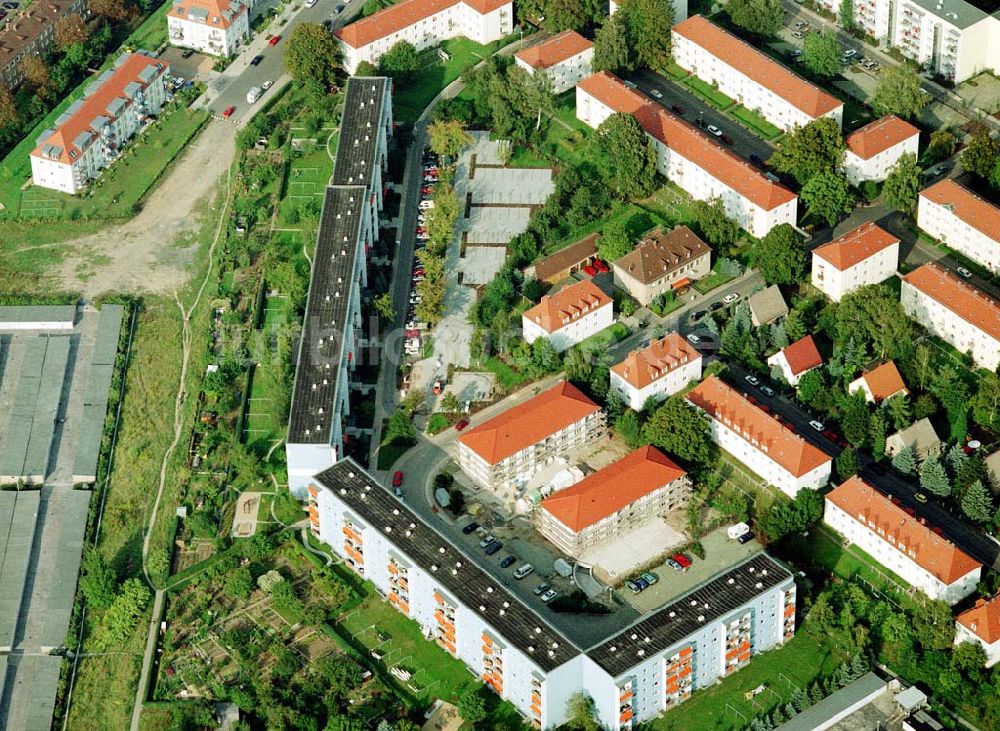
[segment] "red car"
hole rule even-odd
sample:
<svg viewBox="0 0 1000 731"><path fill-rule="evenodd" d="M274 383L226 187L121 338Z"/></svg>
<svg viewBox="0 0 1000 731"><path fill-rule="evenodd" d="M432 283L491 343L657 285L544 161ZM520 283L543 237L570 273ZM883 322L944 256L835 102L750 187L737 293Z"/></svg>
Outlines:
<svg viewBox="0 0 1000 731"><path fill-rule="evenodd" d="M425 227L419 226L415 229L417 234L422 234L426 233Z"/></svg>
<svg viewBox="0 0 1000 731"><path fill-rule="evenodd" d="M274 46L281 40L282 36L280 35L275 35L269 39L268 43L270 46Z"/></svg>
<svg viewBox="0 0 1000 731"><path fill-rule="evenodd" d="M392 480L392 487L401 487L403 480L403 471L395 471Z"/></svg>
<svg viewBox="0 0 1000 731"><path fill-rule="evenodd" d="M228 106L224 111L222 117L226 119L230 118L235 111L235 106Z"/></svg>
<svg viewBox="0 0 1000 731"><path fill-rule="evenodd" d="M455 428L457 431L461 431L465 429L469 425L469 421L466 419L462 419L455 424Z"/></svg>
<svg viewBox="0 0 1000 731"><path fill-rule="evenodd" d="M691 561L684 553L679 553L672 556L673 559L685 569L691 566Z"/></svg>
<svg viewBox="0 0 1000 731"><path fill-rule="evenodd" d="M597 274L597 270L595 266L589 264L584 266L584 272L588 275L592 277Z"/></svg>
<svg viewBox="0 0 1000 731"><path fill-rule="evenodd" d="M433 193L435 189L434 186L424 186L422 189L422 193L425 195L429 195Z"/></svg>
<svg viewBox="0 0 1000 731"><path fill-rule="evenodd" d="M726 145L731 146L733 145L733 140L726 134L721 135L721 139Z"/></svg>
<svg viewBox="0 0 1000 731"><path fill-rule="evenodd" d="M600 259L596 259L593 263L594 267L601 273L606 273L610 271L608 265Z"/></svg>

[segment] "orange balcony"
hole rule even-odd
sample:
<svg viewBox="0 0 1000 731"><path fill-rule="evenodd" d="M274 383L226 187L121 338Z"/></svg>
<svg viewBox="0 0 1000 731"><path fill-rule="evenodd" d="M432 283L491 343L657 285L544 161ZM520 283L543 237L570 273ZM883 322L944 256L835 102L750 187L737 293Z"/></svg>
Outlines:
<svg viewBox="0 0 1000 731"><path fill-rule="evenodd" d="M443 597L439 594L435 593L433 596L436 603L443 605L445 602Z"/></svg>
<svg viewBox="0 0 1000 731"><path fill-rule="evenodd" d="M692 648L686 647L681 650L679 654L682 659L690 656L693 652Z"/></svg>
<svg viewBox="0 0 1000 731"><path fill-rule="evenodd" d="M620 723L626 723L630 722L633 716L631 709L628 709L620 714Z"/></svg>
<svg viewBox="0 0 1000 731"><path fill-rule="evenodd" d="M398 569L395 564L391 563L389 563L387 567L390 574L398 574Z"/></svg>
<svg viewBox="0 0 1000 731"><path fill-rule="evenodd" d="M784 611L784 616L786 617L793 616L795 612L795 605L793 604L786 607Z"/></svg>
<svg viewBox="0 0 1000 731"><path fill-rule="evenodd" d="M619 703L623 703L629 700L633 697L633 691L624 691L620 696Z"/></svg>
<svg viewBox="0 0 1000 731"><path fill-rule="evenodd" d="M314 486L311 484L307 487L307 491L310 496L314 497L314 498L318 496L318 489Z"/></svg>

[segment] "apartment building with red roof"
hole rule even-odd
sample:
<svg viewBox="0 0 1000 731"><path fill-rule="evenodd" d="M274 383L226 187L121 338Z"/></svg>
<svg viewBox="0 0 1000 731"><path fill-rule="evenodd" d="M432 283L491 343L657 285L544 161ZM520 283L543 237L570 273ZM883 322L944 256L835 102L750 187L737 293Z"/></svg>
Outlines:
<svg viewBox="0 0 1000 731"><path fill-rule="evenodd" d="M557 351L561 352L612 325L613 321L613 300L588 278L568 286L551 295L544 295L538 304L522 313L522 328L524 340L530 344L540 337L546 337Z"/></svg>
<svg viewBox="0 0 1000 731"><path fill-rule="evenodd" d="M56 25L69 14L76 14L85 19L90 15L86 0L39 0L31 3L24 2L21 11L10 13L4 21L0 21L0 82L12 90L16 89L24 79L24 70L21 62L28 56L37 56L47 53L53 44Z"/></svg>
<svg viewBox="0 0 1000 731"><path fill-rule="evenodd" d="M856 186L865 181L884 181L892 168L904 154L912 154L916 159L919 151L919 129L894 115L888 115L866 125L847 136L845 156L843 166L844 172L849 181Z"/></svg>
<svg viewBox="0 0 1000 731"><path fill-rule="evenodd" d="M460 468L478 484L506 495L512 503L516 496L511 491L516 487L523 487L539 469L557 459L598 440L605 434L605 417L601 407L570 383L560 382L542 393L463 433L457 440L457 457Z"/></svg>
<svg viewBox="0 0 1000 731"><path fill-rule="evenodd" d="M795 386L806 372L821 365L823 361L811 335L807 335L775 353L767 359L767 363L773 368L777 368L781 373L783 378L791 385Z"/></svg>
<svg viewBox="0 0 1000 731"><path fill-rule="evenodd" d="M752 45L716 25L703 16L695 15L672 26L672 51L675 63L710 84L748 109L756 111L774 126L786 131L823 117L833 118L840 127L843 114L843 102L792 72Z"/></svg>
<svg viewBox="0 0 1000 731"><path fill-rule="evenodd" d="M867 402L878 404L897 395L905 395L909 393L904 381L894 362L890 360L862 374L850 383L848 388L849 394L859 390L863 391Z"/></svg>
<svg viewBox="0 0 1000 731"><path fill-rule="evenodd" d="M559 94L571 88L584 79L592 74L593 44L574 30L567 30L537 44L519 51L515 55L515 62L529 74L542 73L549 77L554 93Z"/></svg>
<svg viewBox="0 0 1000 731"><path fill-rule="evenodd" d="M691 482L686 472L660 451L650 445L635 450L623 458L589 475L574 485L556 492L542 500L536 513L535 523L539 532L563 552L577 559L584 551L616 538L621 534L639 527L654 518L684 505L691 492Z"/></svg>
<svg viewBox="0 0 1000 731"><path fill-rule="evenodd" d="M199 52L224 58L236 55L245 39L250 36L250 0L173 0L173 5L167 16L169 44L176 46L193 49Z"/></svg>
<svg viewBox="0 0 1000 731"><path fill-rule="evenodd" d="M150 118L158 114L165 102L165 77L169 69L166 63L142 52L122 54L116 61L115 67L104 72L87 88L82 99L76 101L57 119L54 127L43 132L30 156L33 185L72 194L80 192L119 156L128 142Z"/></svg>
<svg viewBox="0 0 1000 731"><path fill-rule="evenodd" d="M936 263L928 263L903 276L900 298L904 311L933 334L937 335L962 352L969 353L976 365L992 371L1000 364L1000 303Z"/></svg>
<svg viewBox="0 0 1000 731"><path fill-rule="evenodd" d="M949 177L921 191L918 198L917 221L919 227L931 236L995 273L1000 273L1000 208L979 196Z"/></svg>
<svg viewBox="0 0 1000 731"><path fill-rule="evenodd" d="M921 518L916 518L856 475L826 494L824 521L848 541L855 544L883 566L931 598L954 604L974 591L981 575L982 565L939 534Z"/></svg>
<svg viewBox="0 0 1000 731"><path fill-rule="evenodd" d="M657 170L697 200L721 199L728 215L755 236L762 237L772 228L782 223L794 225L797 219L797 196L785 187L766 178L761 171L726 148L693 125L629 87L611 73L602 71L583 80L576 86L576 117L595 129L615 112L634 115L653 142L657 153Z"/></svg>
<svg viewBox="0 0 1000 731"><path fill-rule="evenodd" d="M488 44L513 32L513 0L402 0L367 17L335 30L334 35L342 49L344 69L352 75L363 60L377 65L378 59L400 41L410 42L418 51L438 45L448 39L463 36L481 44Z"/></svg>
<svg viewBox="0 0 1000 731"><path fill-rule="evenodd" d="M653 398L659 401L679 391L693 381L699 380L702 374L703 358L702 354L676 332L671 332L645 346L632 350L622 361L610 367L610 388L616 392L629 407L637 411L641 410L648 399Z"/></svg>
<svg viewBox="0 0 1000 731"><path fill-rule="evenodd" d="M955 646L964 642L976 642L983 646L986 653L986 668L993 667L1000 659L1000 595L996 595L988 600L977 599L974 606L958 615L956 619L956 629Z"/></svg>
<svg viewBox="0 0 1000 731"><path fill-rule="evenodd" d="M900 240L870 220L812 251L811 284L837 303L848 293L863 286L882 282L895 274L898 267Z"/></svg>
<svg viewBox="0 0 1000 731"><path fill-rule="evenodd" d="M793 499L800 489L818 489L827 483L831 474L832 458L800 436L789 426L763 410L745 394L729 385L716 376L709 376L684 397L708 416L713 441L766 482L777 487Z"/></svg>

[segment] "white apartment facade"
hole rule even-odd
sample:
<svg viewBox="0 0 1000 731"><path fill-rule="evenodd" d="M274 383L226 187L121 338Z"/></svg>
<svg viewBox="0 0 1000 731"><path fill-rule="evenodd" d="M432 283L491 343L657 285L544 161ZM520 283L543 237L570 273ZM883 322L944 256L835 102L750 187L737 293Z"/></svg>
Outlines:
<svg viewBox="0 0 1000 731"><path fill-rule="evenodd" d="M387 144L392 131L391 83L388 79L355 77L348 80L341 129L341 137L330 187L326 191L320 221L298 354L285 448L289 489L296 497L305 498L312 476L343 458L350 439L355 435L347 424L350 413L350 374L358 365L364 351L358 334L362 332L361 299L367 284L367 253L378 240L378 213L382 206L382 176L387 166Z"/></svg>
<svg viewBox="0 0 1000 731"><path fill-rule="evenodd" d="M894 275L898 267L900 242L898 238L883 229L873 222L865 222L860 226L813 250L812 255L811 281L814 286L835 302L839 302L845 295L863 286L879 283Z"/></svg>
<svg viewBox="0 0 1000 731"><path fill-rule="evenodd" d="M462 662L500 697L511 702L535 729L553 729L566 722L567 701L581 691L593 699L596 716L603 728L630 729L683 702L693 691L708 686L746 666L753 656L783 644L795 635L796 586L789 570L761 552L585 652L574 643L568 624L556 624L548 613L539 614L461 553L352 460L345 460L317 476L310 488L309 513L313 534L344 559L344 564L373 585L395 609L417 622L428 639ZM683 635L670 630L678 621L693 629Z"/></svg>
<svg viewBox="0 0 1000 731"><path fill-rule="evenodd" d="M522 337L529 344L542 337L548 338L557 352L562 352L613 324L613 300L597 287L590 279L572 284L553 295L544 295L538 304L522 313Z"/></svg>
<svg viewBox="0 0 1000 731"><path fill-rule="evenodd" d="M923 190L918 197L917 224L920 228L936 239L985 267L995 274L1000 273L1000 208L992 204L951 179L946 179Z"/></svg>
<svg viewBox="0 0 1000 731"><path fill-rule="evenodd" d="M537 73L546 75L550 82L553 93L558 94L565 92L593 73L593 44L575 31L567 30L534 46L518 51L515 55L515 63L530 75Z"/></svg>
<svg viewBox="0 0 1000 731"><path fill-rule="evenodd" d="M716 376L710 376L685 396L688 401L707 415L713 441L769 484L773 485L793 499L800 489L819 489L829 481L832 467L832 458L780 423Z"/></svg>
<svg viewBox="0 0 1000 731"><path fill-rule="evenodd" d="M824 117L834 119L839 127L842 123L843 105L841 101L793 73L748 43L727 32L699 14L675 25L672 30L672 51L675 62L682 68L693 73L748 109L756 111L775 126L786 131Z"/></svg>
<svg viewBox="0 0 1000 731"><path fill-rule="evenodd" d="M974 592L981 575L980 564L866 483L860 477L854 476L830 492L825 499L824 521L849 541L859 547L882 565L931 598L954 604Z"/></svg>
<svg viewBox="0 0 1000 731"><path fill-rule="evenodd" d="M969 353L976 365L994 371L1000 364L1000 303L936 264L928 263L902 277L901 303L906 314L962 352Z"/></svg>
<svg viewBox="0 0 1000 731"><path fill-rule="evenodd" d="M523 486L537 471L576 450L598 441L605 434L605 416L600 407L574 386L565 382L561 382L531 399L511 408L486 422L463 432L456 442L457 460L462 471L481 486L508 495L512 501L516 498L510 491Z"/></svg>
<svg viewBox="0 0 1000 731"><path fill-rule="evenodd" d="M957 84L984 70L996 70L1000 66L995 49L1000 36L1000 19L963 0L853 0L853 21L858 28L877 41L897 48L906 56L927 69ZM836 0L820 0L820 5L839 18L840 2Z"/></svg>
<svg viewBox="0 0 1000 731"><path fill-rule="evenodd" d="M236 55L250 34L250 3L243 0L173 0L173 5L167 16L168 38L171 45L192 49L205 54L226 58Z"/></svg>
<svg viewBox="0 0 1000 731"><path fill-rule="evenodd" d="M601 71L579 83L576 88L576 117L595 129L613 113L626 113L635 116L653 142L657 153L657 170L697 200L722 199L727 214L743 228L759 238L782 222L794 225L797 219L797 196L786 188L765 178L761 172L685 121L631 89L611 73Z"/></svg>
<svg viewBox="0 0 1000 731"><path fill-rule="evenodd" d="M625 290L641 304L647 306L662 294L688 286L694 281L706 276L711 272L711 249L689 227L682 225L665 232L660 226L644 235L630 252L612 263L614 282L617 287Z"/></svg>
<svg viewBox="0 0 1000 731"><path fill-rule="evenodd" d="M73 104L57 119L55 128L44 131L35 150L30 154L33 185L72 194L79 193L107 167L117 159L128 142L150 118L158 114L165 102L165 76L170 68L163 62L140 52L121 55L117 60L115 68L104 72L86 91L84 97Z"/></svg>
<svg viewBox="0 0 1000 731"><path fill-rule="evenodd" d="M463 36L481 44L487 44L500 39L513 32L513 0L403 0L376 13L334 31L343 53L343 66L350 74L354 74L359 63L366 61L377 65L378 59L400 41L409 42L419 51L439 44L448 39Z"/></svg>
<svg viewBox="0 0 1000 731"><path fill-rule="evenodd" d="M892 169L904 154L911 154L916 161L919 151L919 129L892 114L872 122L851 134L845 139L846 147L843 168L849 182L856 187L865 181L884 181Z"/></svg>
<svg viewBox="0 0 1000 731"><path fill-rule="evenodd" d="M980 644L986 652L986 660L985 667L989 668L1000 662L1000 598L995 596L987 600L977 599L974 606L958 615L956 619L956 629L955 646L967 641Z"/></svg>
<svg viewBox="0 0 1000 731"><path fill-rule="evenodd" d="M639 412L650 397L660 401L679 391L692 382L700 380L702 374L703 360L702 354L676 332L671 332L653 341L646 347L633 350L622 361L610 367L610 386L630 408Z"/></svg>

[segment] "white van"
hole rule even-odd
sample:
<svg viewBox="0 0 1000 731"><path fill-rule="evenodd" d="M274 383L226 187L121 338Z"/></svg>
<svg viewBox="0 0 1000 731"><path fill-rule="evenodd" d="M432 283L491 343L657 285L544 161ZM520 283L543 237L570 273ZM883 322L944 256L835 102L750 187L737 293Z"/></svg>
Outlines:
<svg viewBox="0 0 1000 731"><path fill-rule="evenodd" d="M526 563L515 570L513 574L515 579L519 580L524 578L533 572L534 568L532 564Z"/></svg>

